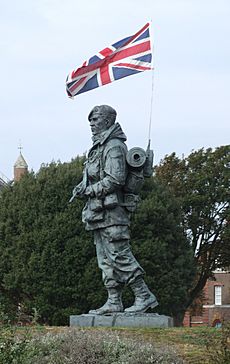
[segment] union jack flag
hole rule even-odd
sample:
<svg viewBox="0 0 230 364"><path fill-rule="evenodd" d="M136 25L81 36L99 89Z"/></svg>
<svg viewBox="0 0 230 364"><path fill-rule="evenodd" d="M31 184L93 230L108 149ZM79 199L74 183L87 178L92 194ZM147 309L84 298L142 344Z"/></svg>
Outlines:
<svg viewBox="0 0 230 364"><path fill-rule="evenodd" d="M67 95L72 98L77 95L101 86L105 85L122 78L151 69L151 63L152 57L150 35L150 24L148 23L135 34L125 38L104 49L83 63L80 67L73 71L67 76L66 85Z"/></svg>

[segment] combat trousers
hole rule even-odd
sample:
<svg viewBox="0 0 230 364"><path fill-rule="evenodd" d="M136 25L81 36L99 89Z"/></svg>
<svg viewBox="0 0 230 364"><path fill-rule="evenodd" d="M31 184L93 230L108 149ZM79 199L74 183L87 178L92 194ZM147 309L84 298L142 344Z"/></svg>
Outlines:
<svg viewBox="0 0 230 364"><path fill-rule="evenodd" d="M135 258L132 253L129 242L130 242L128 226L111 226L105 228L94 230L94 242L96 246L97 259L99 268L102 270L102 276L104 284L107 288L113 288L122 285L133 283L137 277L143 276L144 271Z"/></svg>

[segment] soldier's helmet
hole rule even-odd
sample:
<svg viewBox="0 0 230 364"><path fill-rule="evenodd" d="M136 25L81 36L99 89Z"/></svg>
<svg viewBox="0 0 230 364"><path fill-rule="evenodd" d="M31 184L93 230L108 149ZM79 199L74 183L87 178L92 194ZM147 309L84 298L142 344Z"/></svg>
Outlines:
<svg viewBox="0 0 230 364"><path fill-rule="evenodd" d="M88 120L90 120L94 114L99 115L106 117L104 118L108 120L113 124L115 122L117 114L115 109L108 105L102 105L98 106L95 106L91 111L88 116Z"/></svg>

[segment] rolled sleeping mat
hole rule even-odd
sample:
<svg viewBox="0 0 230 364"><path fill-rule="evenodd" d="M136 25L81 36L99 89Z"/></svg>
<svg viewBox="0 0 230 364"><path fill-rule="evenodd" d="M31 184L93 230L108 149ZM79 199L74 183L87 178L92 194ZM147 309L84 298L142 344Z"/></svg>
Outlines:
<svg viewBox="0 0 230 364"><path fill-rule="evenodd" d="M138 147L134 147L129 150L126 155L126 160L128 164L130 167L140 169L144 167L146 160L146 153L142 148Z"/></svg>

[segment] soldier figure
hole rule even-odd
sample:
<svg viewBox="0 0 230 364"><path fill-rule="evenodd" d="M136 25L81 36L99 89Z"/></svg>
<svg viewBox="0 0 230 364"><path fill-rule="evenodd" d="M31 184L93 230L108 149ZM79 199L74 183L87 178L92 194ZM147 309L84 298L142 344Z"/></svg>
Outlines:
<svg viewBox="0 0 230 364"><path fill-rule="evenodd" d="M158 305L156 298L153 293L149 290L143 279L144 271L131 252L129 241L130 241L129 227L130 223L130 214L125 205L124 196L124 189L126 182L128 172L128 168L126 160L127 148L125 143L126 137L122 130L120 125L116 121L116 111L111 107L107 105L101 105L93 108L88 117L92 133L93 145L88 154L88 158L85 163L82 181L74 188L72 200L75 196L83 197L87 197L87 202L82 213L82 220L85 225L86 230L90 230L94 232L94 241L96 248L97 258L99 267L102 271L102 276L104 284L108 292L108 299L102 307L88 312L94 314L106 314L124 311L122 300L122 289L125 285L129 285L135 296L134 304L130 307L124 310L128 313L136 313L145 312L148 308L152 308Z"/></svg>

